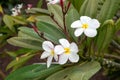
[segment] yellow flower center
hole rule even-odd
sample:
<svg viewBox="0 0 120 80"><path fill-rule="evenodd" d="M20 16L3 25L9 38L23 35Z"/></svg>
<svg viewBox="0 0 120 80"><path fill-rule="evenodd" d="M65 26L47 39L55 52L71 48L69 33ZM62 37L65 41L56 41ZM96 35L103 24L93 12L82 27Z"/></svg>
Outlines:
<svg viewBox="0 0 120 80"><path fill-rule="evenodd" d="M64 48L65 52L65 54L70 54L70 48Z"/></svg>
<svg viewBox="0 0 120 80"><path fill-rule="evenodd" d="M86 23L82 25L82 28L86 29L87 27L88 29L88 23L87 25Z"/></svg>
<svg viewBox="0 0 120 80"><path fill-rule="evenodd" d="M51 55L54 55L54 50L51 50Z"/></svg>

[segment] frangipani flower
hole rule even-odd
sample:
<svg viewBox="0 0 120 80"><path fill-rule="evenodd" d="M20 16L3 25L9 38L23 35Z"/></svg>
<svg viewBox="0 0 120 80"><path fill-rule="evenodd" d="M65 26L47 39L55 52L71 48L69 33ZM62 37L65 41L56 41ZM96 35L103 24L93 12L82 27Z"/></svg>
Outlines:
<svg viewBox="0 0 120 80"><path fill-rule="evenodd" d="M12 10L12 16L16 16L20 14L21 13L21 9L23 6L23 4L19 4L13 8L12 8L11 12Z"/></svg>
<svg viewBox="0 0 120 80"><path fill-rule="evenodd" d="M41 58L42 59L47 58L47 67L50 67L53 57L54 58L56 62L58 59L58 57L56 53L55 55L54 49L54 45L49 41L44 41L42 45L42 46L45 51L42 53Z"/></svg>
<svg viewBox="0 0 120 80"><path fill-rule="evenodd" d="M77 45L73 42L71 44L67 41L69 40L64 39L60 39L59 41L61 45L59 45L55 46L55 53L59 55L59 59L58 63L61 64L65 64L69 59L70 61L71 62L78 62L79 58L79 55L76 53L78 53L78 49Z"/></svg>
<svg viewBox="0 0 120 80"><path fill-rule="evenodd" d="M48 4L53 4L60 3L60 0L47 0L48 2ZM62 0L64 1L66 0Z"/></svg>
<svg viewBox="0 0 120 80"><path fill-rule="evenodd" d="M81 20L78 20L72 23L71 26L72 28L76 28L75 32L74 33L76 37L80 36L83 32L86 36L91 37L95 37L97 34L97 30L96 29L100 27L100 24L98 20L96 19L92 19L89 17L85 16L81 16L80 19Z"/></svg>

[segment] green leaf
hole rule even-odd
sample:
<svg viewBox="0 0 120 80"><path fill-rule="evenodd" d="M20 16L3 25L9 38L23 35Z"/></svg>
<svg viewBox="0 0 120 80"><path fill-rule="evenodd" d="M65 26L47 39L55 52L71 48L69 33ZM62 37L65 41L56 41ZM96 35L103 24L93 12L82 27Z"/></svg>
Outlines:
<svg viewBox="0 0 120 80"><path fill-rule="evenodd" d="M51 16L38 16L37 18L36 16L36 21L40 21L48 23L53 25L57 27L59 26L49 17Z"/></svg>
<svg viewBox="0 0 120 80"><path fill-rule="evenodd" d="M70 9L66 16L66 25L69 32L69 33L75 41L77 41L77 37L74 36L74 30L75 29L71 28L71 25L74 21L79 20L79 13L73 8L71 9Z"/></svg>
<svg viewBox="0 0 120 80"><path fill-rule="evenodd" d="M108 19L112 19L113 17L116 13L119 8L120 0L105 0L105 1L102 7L98 16L98 20L102 23L106 20Z"/></svg>
<svg viewBox="0 0 120 80"><path fill-rule="evenodd" d="M21 64L24 63L34 56L36 54L31 54L33 55L29 55L22 57L20 57L17 61L16 59L9 63L6 69L7 70L13 67Z"/></svg>
<svg viewBox="0 0 120 80"><path fill-rule="evenodd" d="M58 43L58 40L62 38L65 38L65 36L63 32L59 29L53 25L50 24L45 22L37 22L37 24L36 24L40 32L41 31L43 34L44 32L44 35L47 39L52 41L56 43Z"/></svg>
<svg viewBox="0 0 120 80"><path fill-rule="evenodd" d="M101 67L99 63L94 61L93 62L89 62L78 65L71 67L65 69L58 72L57 72L46 79L47 80L57 80L55 79L60 80L89 80L96 72L100 70Z"/></svg>
<svg viewBox="0 0 120 80"><path fill-rule="evenodd" d="M33 13L34 14L38 13L46 15L49 15L49 11L45 9L37 8L31 8L30 10L26 10L27 13Z"/></svg>
<svg viewBox="0 0 120 80"><path fill-rule="evenodd" d="M33 40L33 38L38 40L43 41L42 37L41 39L39 35L38 37L38 35L32 28L24 27L20 27L19 30L20 30L18 34L19 37L25 37L32 38Z"/></svg>
<svg viewBox="0 0 120 80"><path fill-rule="evenodd" d="M85 0L69 0L77 10L79 12L80 9L82 5Z"/></svg>
<svg viewBox="0 0 120 80"><path fill-rule="evenodd" d="M46 68L46 65L38 64L34 64L32 65L26 66L13 72L9 75L7 76L5 80L43 80L50 75L54 73L63 69L62 67L57 65L53 65L49 68Z"/></svg>
<svg viewBox="0 0 120 80"><path fill-rule="evenodd" d="M120 20L119 18L115 24L116 28L115 32L116 32L120 30Z"/></svg>
<svg viewBox="0 0 120 80"><path fill-rule="evenodd" d="M11 31L15 32L14 23L14 22L11 16L7 15L5 15L4 14L3 19L4 22Z"/></svg>
<svg viewBox="0 0 120 80"><path fill-rule="evenodd" d="M27 24L27 23L26 19L23 19L25 18L18 16L13 17L15 16L12 17L13 21L17 24L22 24L23 25Z"/></svg>
<svg viewBox="0 0 120 80"><path fill-rule="evenodd" d="M13 44L12 45L21 47L26 48L40 50L42 50L42 41L41 40L33 39L25 37L15 37L11 38L7 40L9 44Z"/></svg>
<svg viewBox="0 0 120 80"><path fill-rule="evenodd" d="M108 20L104 22L104 23L99 30L96 43L96 46L99 52L102 51L104 51L108 46L112 39L114 35L115 28L114 21L112 20Z"/></svg>
<svg viewBox="0 0 120 80"><path fill-rule="evenodd" d="M96 18L97 14L98 4L98 0L85 0L82 6L81 5L80 14L81 16L85 15L86 16L90 16L92 18Z"/></svg>
<svg viewBox="0 0 120 80"><path fill-rule="evenodd" d="M51 14L54 15L54 19L59 23L59 26L60 24L62 28L63 26L63 17L61 7L58 5L56 5L48 4L48 9Z"/></svg>
<svg viewBox="0 0 120 80"><path fill-rule="evenodd" d="M39 0L37 4L37 6L38 8L42 7L43 1L41 0Z"/></svg>

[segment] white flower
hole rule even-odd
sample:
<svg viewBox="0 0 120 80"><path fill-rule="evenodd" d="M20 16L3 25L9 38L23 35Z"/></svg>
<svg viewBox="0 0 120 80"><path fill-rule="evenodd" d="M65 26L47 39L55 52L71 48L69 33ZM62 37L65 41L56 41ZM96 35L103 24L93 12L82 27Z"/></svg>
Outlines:
<svg viewBox="0 0 120 80"><path fill-rule="evenodd" d="M48 4L53 4L60 3L60 0L47 0L48 2ZM64 1L66 0L62 0Z"/></svg>
<svg viewBox="0 0 120 80"><path fill-rule="evenodd" d="M61 45L59 45L55 46L55 53L59 55L59 59L58 63L61 64L65 64L69 59L70 61L71 62L78 62L79 58L79 55L76 53L78 53L78 49L77 45L73 42L71 44L65 39L60 39L59 41Z"/></svg>
<svg viewBox="0 0 120 80"><path fill-rule="evenodd" d="M53 57L57 62L58 58L57 54L55 54L54 49L54 45L49 41L44 41L42 45L42 46L45 51L42 53L41 58L42 59L47 58L47 67L50 67L51 64Z"/></svg>
<svg viewBox="0 0 120 80"><path fill-rule="evenodd" d="M75 32L74 33L76 37L80 36L83 32L86 36L91 37L95 37L97 34L97 30L96 29L100 27L100 24L98 20L96 19L92 19L89 17L85 16L81 16L80 19L81 20L78 20L72 23L71 26L72 28L76 28Z"/></svg>
<svg viewBox="0 0 120 80"><path fill-rule="evenodd" d="M16 8L12 8L11 12L12 10L12 16L17 16L19 14Z"/></svg>
<svg viewBox="0 0 120 80"><path fill-rule="evenodd" d="M13 8L12 8L11 12L12 10L12 16L16 16L20 14L21 13L21 9L23 6L23 4L19 4Z"/></svg>
<svg viewBox="0 0 120 80"><path fill-rule="evenodd" d="M17 7L19 9L21 9L23 6L23 4L18 4Z"/></svg>

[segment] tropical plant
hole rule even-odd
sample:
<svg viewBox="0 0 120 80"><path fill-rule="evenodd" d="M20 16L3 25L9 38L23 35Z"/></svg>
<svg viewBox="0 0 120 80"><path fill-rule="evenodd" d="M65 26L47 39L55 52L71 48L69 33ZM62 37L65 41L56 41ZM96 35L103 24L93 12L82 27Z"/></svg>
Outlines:
<svg viewBox="0 0 120 80"><path fill-rule="evenodd" d="M70 0L66 1L60 0L55 0L53 1L49 0L49 2L47 5L48 9L34 8L27 10L27 12L33 15L34 15L35 20L36 21L29 24L31 24L33 28L25 27L27 26L21 27L19 29L18 36L8 39L7 42L13 45L34 50L26 56L25 57L21 57L12 62L8 65L7 69L12 68L13 66L15 71L8 75L8 77L4 80L57 80L55 79L62 80L86 80L90 79L93 75L101 69L101 67L103 68L107 66L115 70L115 71L119 71L120 69L120 64L119 60L120 60L119 54L120 52L119 37L115 37L116 33L120 30L120 18L116 21L113 20L114 15L115 15L120 7L120 1L118 0ZM40 53L42 59L47 58L47 65L44 63L34 64L23 67L17 70L15 70L17 68L29 58L33 57L37 51L38 52ZM51 64L53 57L57 62ZM59 56L59 61L58 59Z"/></svg>

